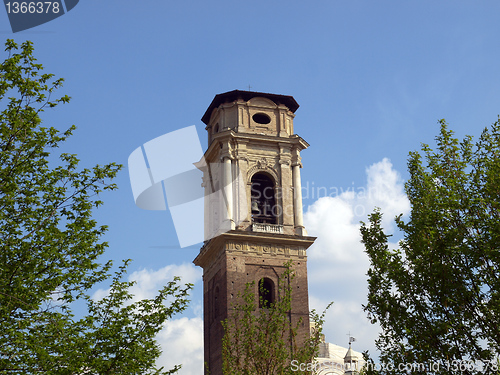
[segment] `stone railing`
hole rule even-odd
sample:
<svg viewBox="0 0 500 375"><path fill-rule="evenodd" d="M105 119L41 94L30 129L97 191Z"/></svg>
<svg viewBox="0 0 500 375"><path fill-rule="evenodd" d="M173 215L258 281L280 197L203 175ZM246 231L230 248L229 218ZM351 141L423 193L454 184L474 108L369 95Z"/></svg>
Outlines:
<svg viewBox="0 0 500 375"><path fill-rule="evenodd" d="M282 225L271 224L263 223L252 223L252 231L257 232L270 233L279 234L283 234L284 230Z"/></svg>

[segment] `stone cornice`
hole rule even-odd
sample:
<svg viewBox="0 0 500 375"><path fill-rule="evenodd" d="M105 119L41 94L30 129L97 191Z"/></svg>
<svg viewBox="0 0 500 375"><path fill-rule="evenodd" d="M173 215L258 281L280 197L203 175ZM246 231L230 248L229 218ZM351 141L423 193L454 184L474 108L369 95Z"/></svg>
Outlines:
<svg viewBox="0 0 500 375"><path fill-rule="evenodd" d="M244 102L247 102L256 97L261 97L269 99L277 105L281 105L292 112L295 113L299 106L298 104L292 96L267 93L256 92L236 90L216 95L208 108L202 118L202 120L207 126L211 116L215 109L219 107L221 104L234 102L240 100Z"/></svg>
<svg viewBox="0 0 500 375"><path fill-rule="evenodd" d="M193 262L194 264L203 268L207 267L224 252L229 253L236 253L254 255L266 255L279 256L285 258L306 258L306 251L314 242L316 237L266 233L233 230L222 234L206 242Z"/></svg>
<svg viewBox="0 0 500 375"><path fill-rule="evenodd" d="M296 134L289 137L277 137L273 135L269 135L250 133L238 133L232 130L226 130L213 136L213 140L204 155L206 161L207 160L213 162L220 149L220 145L233 141L244 142L259 142L263 143L276 144L280 147L284 145L289 145L298 150L301 151L309 147L309 144L302 138Z"/></svg>

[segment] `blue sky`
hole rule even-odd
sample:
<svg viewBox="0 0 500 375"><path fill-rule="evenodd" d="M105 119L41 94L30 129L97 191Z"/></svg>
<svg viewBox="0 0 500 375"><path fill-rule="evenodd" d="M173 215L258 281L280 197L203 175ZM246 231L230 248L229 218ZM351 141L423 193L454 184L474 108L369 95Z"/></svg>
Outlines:
<svg viewBox="0 0 500 375"><path fill-rule="evenodd" d="M36 55L47 71L67 79L60 93L72 96L72 103L45 113L45 123L63 129L74 123L79 128L62 150L78 154L84 167L114 161L126 165L129 153L149 140L182 127L195 125L206 148L205 128L200 119L216 94L236 89L292 95L300 105L295 117L295 131L312 146L303 152L302 184L337 191L350 189L358 192L371 186L382 192L381 196L364 198L352 193L317 200L317 196L303 200L309 232L319 238L309 253L309 269L311 305L319 309L332 300L336 301L325 326L327 340L345 346L349 330L357 339L356 350L373 349L376 327L370 327L359 307L366 293L364 274L367 264L358 237L358 224L377 203L391 216L409 209L402 192L408 152L419 148L421 142L432 143L438 131L437 120L445 117L460 138L466 134L477 135L500 115L500 42L499 3L495 1L403 1L399 0L257 1L111 1L83 0L71 11L55 21L12 35L5 10L0 10L0 33L4 39L33 40ZM126 168L117 179L119 191L103 195L106 204L96 214L96 218L110 227L106 240L111 244L105 258L134 260L129 272L144 281L143 293L177 271L196 284L190 309L162 334L165 345L164 363L185 362L184 375L201 373L201 272L190 265L200 247L180 249L169 212L141 211L134 203ZM336 238L328 224L344 229Z"/></svg>

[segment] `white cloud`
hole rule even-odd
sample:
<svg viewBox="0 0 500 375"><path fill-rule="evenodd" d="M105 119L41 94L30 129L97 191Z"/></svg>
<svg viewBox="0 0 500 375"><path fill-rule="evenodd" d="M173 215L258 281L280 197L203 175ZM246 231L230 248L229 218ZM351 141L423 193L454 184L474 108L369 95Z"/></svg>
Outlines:
<svg viewBox="0 0 500 375"><path fill-rule="evenodd" d="M193 284L201 279L202 270L189 263L184 263L180 265L168 265L158 270L152 270L144 269L134 272L129 276L129 280L133 280L137 283L131 288L131 292L134 296L134 300L141 300L147 298L152 298L156 295L157 291L169 282L172 281L175 276L180 276L182 284L191 283Z"/></svg>
<svg viewBox="0 0 500 375"><path fill-rule="evenodd" d="M190 319L183 317L181 318L168 321L165 325L164 329L158 334L157 338L163 350L163 352L157 363L158 367L163 366L167 369L171 369L175 364L182 364L182 367L178 375L194 375L203 373L203 320L199 317Z"/></svg>
<svg viewBox="0 0 500 375"><path fill-rule="evenodd" d="M363 202L363 199L359 199L357 203L363 205L367 208L366 212L370 213L375 206L380 207L384 215L384 219L383 223L384 227L390 230L394 229L393 218L401 213L408 213L410 210L410 203L404 191L404 184L399 173L393 169L390 160L385 158L381 161L370 166L366 171L368 180L367 185L367 190L368 194L366 198L366 203Z"/></svg>
<svg viewBox="0 0 500 375"><path fill-rule="evenodd" d="M168 370L172 368L177 364L182 364L179 375L193 375L203 373L203 322L201 317L201 304L197 301L193 301L190 307L196 316L192 318L183 316L166 321L162 330L158 333L157 338L163 352L157 362L158 367L164 366ZM136 281L136 284L131 287L130 292L135 296L131 302L147 298L153 298L164 285L173 280L174 276L180 276L182 284L189 283L195 284L201 280L202 270L190 263L184 263L180 265L168 265L157 270L143 269L131 273L128 278L129 281ZM93 298L98 299L107 295L110 289L100 289L94 293Z"/></svg>
<svg viewBox="0 0 500 375"><path fill-rule="evenodd" d="M173 279L175 276L179 276L181 284L191 283L193 284L201 279L202 270L189 263L184 263L180 265L168 265L157 270L143 269L136 271L129 275L128 280L137 282L130 289L130 291L134 296L131 302L133 302L148 298L149 299L154 297L160 289ZM93 299L101 299L109 293L109 289L98 289L93 295Z"/></svg>
<svg viewBox="0 0 500 375"><path fill-rule="evenodd" d="M183 316L166 321L163 328L157 335L157 339L162 348L163 353L157 362L158 367L164 366L166 369L170 369L177 364L183 364L178 375L188 375L201 374L203 371L203 323L202 318L198 316L193 318ZM202 270L191 263L184 263L180 265L168 265L157 270L145 269L133 272L129 277L129 280L133 280L137 282L131 289L132 294L134 294L134 300L154 297L159 290L176 276L181 277L181 283L195 283L201 281ZM195 312L200 312L200 305L195 302L193 308Z"/></svg>
<svg viewBox="0 0 500 375"><path fill-rule="evenodd" d="M317 243L309 252L309 256L318 259L325 259L343 262L352 262L354 258L350 246L353 238L355 238L359 232L357 226L352 224L355 215L354 214L352 204L344 198L338 197L323 197L310 206L304 218L307 230L310 235L318 236Z"/></svg>
<svg viewBox="0 0 500 375"><path fill-rule="evenodd" d="M347 346L349 332L358 339L354 349L360 351L369 350L374 353L374 342L378 329L370 324L362 310L362 304L366 303L367 286L366 277L369 262L361 242L359 221L367 221L367 216L378 206L384 214L383 225L386 232L393 232L395 227L393 221L395 215L408 213L410 208L409 202L404 192L404 184L398 172L394 170L390 161L385 158L366 169L367 185L343 191L339 195L320 198L310 206L304 216L305 224L309 234L318 237L315 243L308 251L308 270L310 301L311 307L321 311L332 299L334 304L326 317L324 332L328 341L338 345Z"/></svg>

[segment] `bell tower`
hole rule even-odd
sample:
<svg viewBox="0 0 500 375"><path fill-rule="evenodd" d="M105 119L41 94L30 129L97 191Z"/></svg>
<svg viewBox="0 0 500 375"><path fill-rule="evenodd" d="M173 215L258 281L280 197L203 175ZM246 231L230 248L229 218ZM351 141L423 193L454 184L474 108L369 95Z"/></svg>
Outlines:
<svg viewBox="0 0 500 375"><path fill-rule="evenodd" d="M202 118L208 133L208 148L199 166L204 172L203 183L205 190L205 242L198 255L194 260L194 264L203 268L204 308L204 352L206 367L211 375L222 375L222 338L224 334L221 322L229 316L232 304L239 292L243 292L247 283L255 280L255 294L258 295L258 286L261 281L269 292L263 298L270 301L280 298L277 292L278 280L285 270L284 264L291 259L296 275L292 283L292 307L289 320L294 324L303 319L297 338L304 340L309 334L309 316L306 251L316 238L308 236L303 224L302 201L300 170L302 166L300 152L309 146L306 141L294 133L293 120L299 106L292 96L235 90L216 95Z"/></svg>

